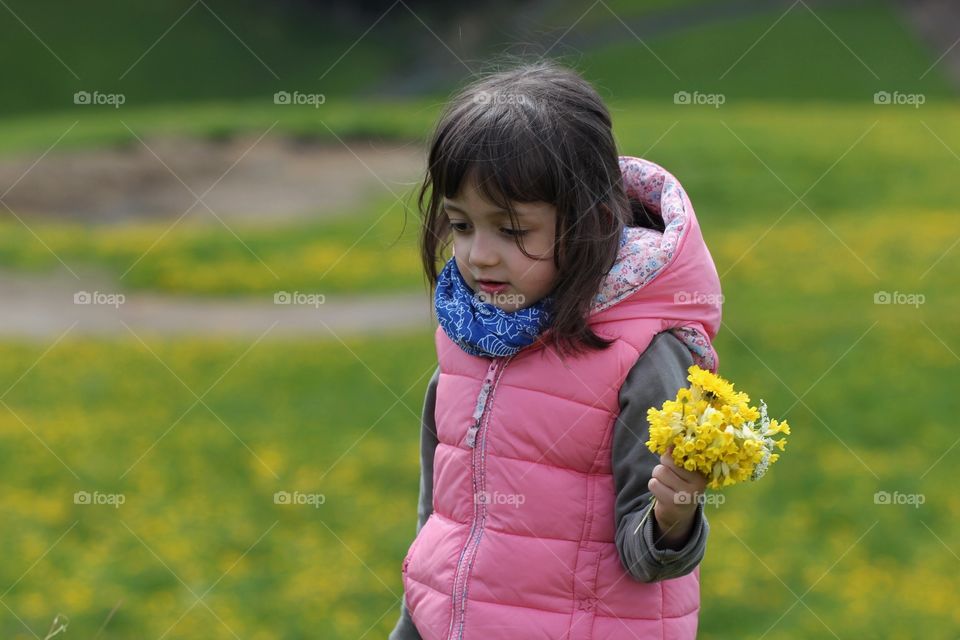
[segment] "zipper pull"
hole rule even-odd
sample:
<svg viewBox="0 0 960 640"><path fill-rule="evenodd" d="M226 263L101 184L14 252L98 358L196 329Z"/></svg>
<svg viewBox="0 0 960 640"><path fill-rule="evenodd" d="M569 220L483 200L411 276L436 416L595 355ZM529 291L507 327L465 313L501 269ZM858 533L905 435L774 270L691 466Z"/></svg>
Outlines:
<svg viewBox="0 0 960 640"><path fill-rule="evenodd" d="M474 423L468 428L465 439L465 443L469 448L474 448L476 444L476 438L480 427L483 414L489 394L491 390L497 367L497 362L495 359L489 367L477 399L474 412L472 416Z"/></svg>
<svg viewBox="0 0 960 640"><path fill-rule="evenodd" d="M488 382L485 381L479 395L473 416L473 424L468 428L465 440L466 445L471 448L475 447L477 433L480 427L483 412L486 402L486 398L489 392Z"/></svg>
<svg viewBox="0 0 960 640"><path fill-rule="evenodd" d="M475 447L477 433L479 429L479 420L478 420L468 429L465 441L468 447L473 448Z"/></svg>

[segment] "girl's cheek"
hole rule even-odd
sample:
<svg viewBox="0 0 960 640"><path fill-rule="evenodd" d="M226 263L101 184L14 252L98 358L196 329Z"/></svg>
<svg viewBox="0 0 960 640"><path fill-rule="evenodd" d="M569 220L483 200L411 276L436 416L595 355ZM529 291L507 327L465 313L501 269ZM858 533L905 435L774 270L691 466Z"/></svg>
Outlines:
<svg viewBox="0 0 960 640"><path fill-rule="evenodd" d="M535 262L540 262L544 260L552 260L552 239L533 236L535 237L525 237L523 240L523 246L527 253L535 257L533 258L527 257L518 247L514 246L516 253L523 261L532 263Z"/></svg>

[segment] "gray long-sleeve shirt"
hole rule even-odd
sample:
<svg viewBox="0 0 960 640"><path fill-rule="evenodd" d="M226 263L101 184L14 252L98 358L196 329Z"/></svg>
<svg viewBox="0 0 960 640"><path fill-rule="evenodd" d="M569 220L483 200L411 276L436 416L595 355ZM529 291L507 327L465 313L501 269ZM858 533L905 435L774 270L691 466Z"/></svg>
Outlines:
<svg viewBox="0 0 960 640"><path fill-rule="evenodd" d="M697 505L692 529L688 541L679 549L659 548L655 543L655 536L661 535L651 514L638 534L633 533L649 506L651 495L647 485L660 458L646 447L649 427L646 415L648 407L659 406L667 399L673 399L680 388L688 386L686 379L687 369L693 362L690 352L672 333L664 332L657 335L629 372L619 393L620 412L615 427L612 446L612 467L615 489L616 544L623 566L636 581L653 582L682 576L692 572L703 558L709 529L702 502ZM429 382L425 396L420 439L421 472L418 510L417 535L432 511L433 461L438 440L434 416L439 367ZM387 640L422 640L403 602L400 618Z"/></svg>

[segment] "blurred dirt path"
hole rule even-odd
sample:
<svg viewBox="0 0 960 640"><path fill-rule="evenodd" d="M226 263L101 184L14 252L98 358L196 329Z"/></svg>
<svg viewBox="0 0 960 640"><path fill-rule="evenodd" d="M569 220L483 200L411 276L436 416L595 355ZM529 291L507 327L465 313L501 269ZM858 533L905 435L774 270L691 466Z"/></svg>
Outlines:
<svg viewBox="0 0 960 640"><path fill-rule="evenodd" d="M255 338L265 333L275 337L306 336L332 339L419 329L430 330L436 326L431 303L426 292L352 296L336 294L313 298L302 295L286 304L274 303L274 294L240 298L207 297L201 298L124 291L122 299L108 281L85 275L80 282L68 273L61 275L31 275L0 271L0 339L9 338L50 340L68 331L72 335L129 338L131 331L139 336L238 336Z"/></svg>
<svg viewBox="0 0 960 640"><path fill-rule="evenodd" d="M27 221L45 219L97 224L174 220L190 209L184 220L217 224L216 215L225 220L269 226L280 222L317 219L351 213L380 198L403 196L420 179L426 159L420 142L353 140L323 144L273 134L260 136L248 133L225 140L163 136L132 140L129 144L102 148L61 150L56 148L38 159L39 152L0 157L0 189L5 204Z"/></svg>

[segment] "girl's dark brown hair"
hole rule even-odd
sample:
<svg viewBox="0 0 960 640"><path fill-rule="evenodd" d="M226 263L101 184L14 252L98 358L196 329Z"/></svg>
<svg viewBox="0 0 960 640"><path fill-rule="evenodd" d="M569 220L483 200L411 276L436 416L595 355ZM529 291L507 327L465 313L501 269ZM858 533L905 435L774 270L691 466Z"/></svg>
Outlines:
<svg viewBox="0 0 960 640"><path fill-rule="evenodd" d="M543 202L555 205L557 212L553 258L557 270L550 333L561 353L576 353L585 349L605 349L613 342L596 335L586 323L591 304L607 271L614 265L624 224L664 230L660 216L650 216L637 201L631 202L625 193L608 110L593 87L573 71L547 60L488 74L461 90L446 107L430 140L427 171L417 199L422 218L420 243L422 263L432 292L445 259L441 255L452 241L449 222L443 211L443 198L455 198L467 180L472 181L486 200L507 211L514 228L519 226L512 202ZM528 257L537 259L527 252L519 235L516 246Z"/></svg>

